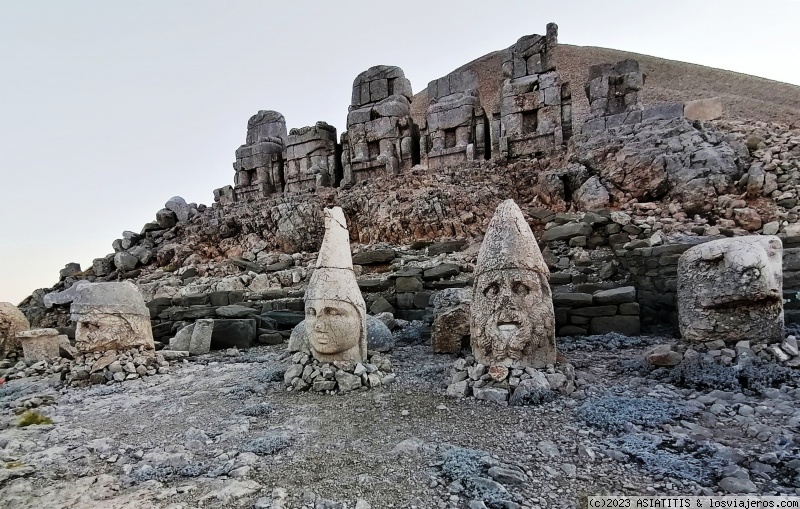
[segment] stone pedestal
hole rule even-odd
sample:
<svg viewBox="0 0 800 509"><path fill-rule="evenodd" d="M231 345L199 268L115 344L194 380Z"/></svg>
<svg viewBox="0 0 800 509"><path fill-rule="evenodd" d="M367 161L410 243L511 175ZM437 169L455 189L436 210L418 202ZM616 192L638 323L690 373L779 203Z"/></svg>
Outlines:
<svg viewBox="0 0 800 509"><path fill-rule="evenodd" d="M57 330L49 328L47 329L37 329L18 332L16 338L23 350L25 360L29 362L36 362L46 360L50 360L59 358L59 343L67 336L61 336Z"/></svg>

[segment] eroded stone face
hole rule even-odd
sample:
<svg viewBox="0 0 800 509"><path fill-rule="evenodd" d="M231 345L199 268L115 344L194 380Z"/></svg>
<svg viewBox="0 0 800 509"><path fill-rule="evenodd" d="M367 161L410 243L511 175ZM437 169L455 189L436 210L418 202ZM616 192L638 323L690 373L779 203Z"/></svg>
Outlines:
<svg viewBox="0 0 800 509"><path fill-rule="evenodd" d="M339 356L349 359L354 359L359 357L358 351L359 345L361 321L358 311L352 304L338 300L326 299L308 300L305 306L309 340L311 350L319 355L332 356Z"/></svg>
<svg viewBox="0 0 800 509"><path fill-rule="evenodd" d="M729 343L745 339L758 343L780 342L783 338L782 261L782 244L777 236L753 236L717 240L696 246L685 252L679 260L677 285L680 334L686 339L692 341L711 341L721 339Z"/></svg>
<svg viewBox="0 0 800 509"><path fill-rule="evenodd" d="M532 232L517 205L511 200L507 200L499 205L491 222L478 257L471 312L471 337L472 349L477 361L488 366L523 367L543 367L556 362L555 336L555 321L547 268Z"/></svg>

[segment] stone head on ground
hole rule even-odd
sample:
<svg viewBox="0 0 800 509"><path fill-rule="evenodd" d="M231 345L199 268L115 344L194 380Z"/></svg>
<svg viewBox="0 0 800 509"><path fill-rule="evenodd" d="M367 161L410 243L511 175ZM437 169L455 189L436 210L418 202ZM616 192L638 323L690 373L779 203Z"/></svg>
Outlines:
<svg viewBox="0 0 800 509"><path fill-rule="evenodd" d="M761 235L716 240L695 246L681 255L678 265L677 290L679 323L681 335L685 340L702 342L720 340L732 343L743 340L759 343L779 342L783 339L782 244L778 237Z"/></svg>
<svg viewBox="0 0 800 509"><path fill-rule="evenodd" d="M72 320L76 322L76 347L81 352L88 352L112 350L122 350L138 347L154 350L154 345L149 312L141 295L135 285L129 282L107 282L103 283L86 283L78 286L70 310Z"/></svg>
<svg viewBox="0 0 800 509"><path fill-rule="evenodd" d="M551 292L548 281L549 272L535 238L520 209L513 200L507 200L498 205L478 254L471 312L471 340L473 353L477 361L487 366L522 367L542 368L556 362L555 333L555 320Z"/></svg>
<svg viewBox="0 0 800 509"><path fill-rule="evenodd" d="M323 210L326 228L315 271L310 279L305 298L306 328L308 332L309 346L313 357L322 362L331 362L339 360L361 362L367 358L366 322L366 306L353 271L348 232L342 208L335 207Z"/></svg>

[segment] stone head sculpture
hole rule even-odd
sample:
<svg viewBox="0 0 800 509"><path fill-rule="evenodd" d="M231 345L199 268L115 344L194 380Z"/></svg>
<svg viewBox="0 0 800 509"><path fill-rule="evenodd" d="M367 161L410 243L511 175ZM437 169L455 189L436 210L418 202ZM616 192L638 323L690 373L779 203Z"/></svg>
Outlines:
<svg viewBox="0 0 800 509"><path fill-rule="evenodd" d="M556 362L555 334L555 322L551 291L548 282L549 272L535 238L520 209L513 200L506 200L498 206L488 228L477 258L471 313L471 338L472 350L478 362L488 366L523 367L543 367Z"/></svg>
<svg viewBox="0 0 800 509"><path fill-rule="evenodd" d="M336 207L323 210L326 229L315 271L311 277L305 297L306 327L309 339L309 346L313 357L322 362L332 362L338 360L347 360L357 362L365 361L367 356L366 323L366 305L359 288L353 271L348 232L342 208Z"/></svg>
<svg viewBox="0 0 800 509"><path fill-rule="evenodd" d="M749 236L716 240L698 245L685 252L679 259L677 285L679 324L682 338L692 341L711 341L720 339L730 343L746 339L754 342L765 343L777 342L783 340L782 253L782 243L777 236Z"/></svg>

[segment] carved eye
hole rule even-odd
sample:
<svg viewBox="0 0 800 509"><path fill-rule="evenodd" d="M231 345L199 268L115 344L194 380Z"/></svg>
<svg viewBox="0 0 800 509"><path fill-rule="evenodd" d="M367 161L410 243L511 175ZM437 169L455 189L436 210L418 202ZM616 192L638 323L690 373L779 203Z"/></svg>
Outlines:
<svg viewBox="0 0 800 509"><path fill-rule="evenodd" d="M316 312L314 308L309 307L309 308L306 309L306 315L312 317L316 315Z"/></svg>
<svg viewBox="0 0 800 509"><path fill-rule="evenodd" d="M326 309L325 307L325 314L329 315L330 316L336 316L341 314L340 310L336 308L331 307L327 307Z"/></svg>
<svg viewBox="0 0 800 509"><path fill-rule="evenodd" d="M499 287L498 283L494 282L490 284L484 289L484 295L488 297L494 296L498 294L499 292Z"/></svg>
<svg viewBox="0 0 800 509"><path fill-rule="evenodd" d="M530 291L529 287L523 283L519 281L514 281L512 284L512 290L515 294L520 295L527 295Z"/></svg>

